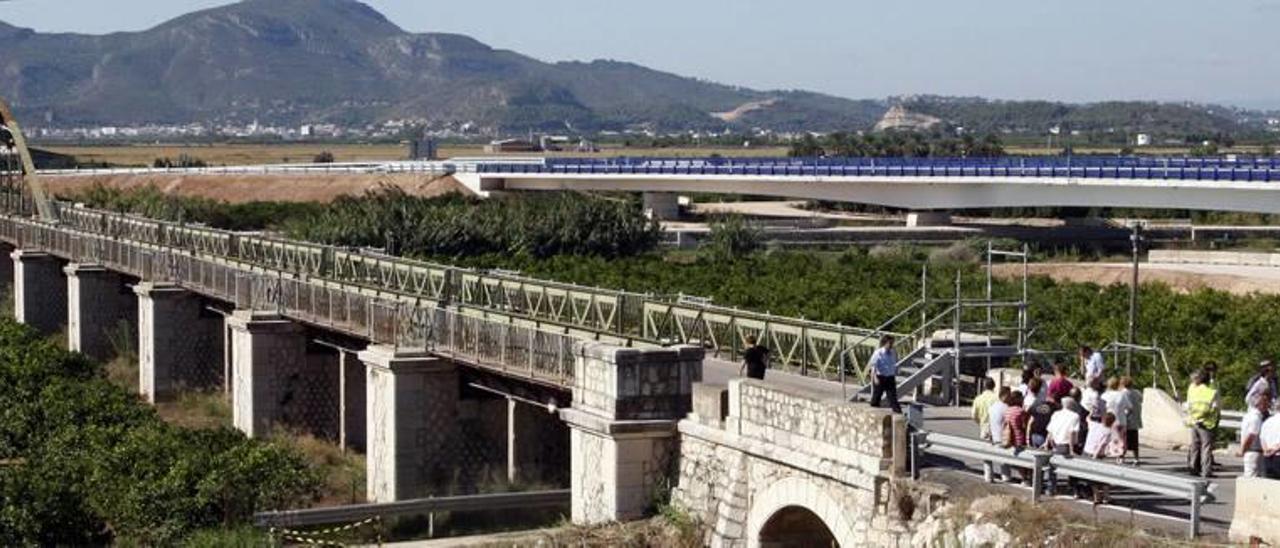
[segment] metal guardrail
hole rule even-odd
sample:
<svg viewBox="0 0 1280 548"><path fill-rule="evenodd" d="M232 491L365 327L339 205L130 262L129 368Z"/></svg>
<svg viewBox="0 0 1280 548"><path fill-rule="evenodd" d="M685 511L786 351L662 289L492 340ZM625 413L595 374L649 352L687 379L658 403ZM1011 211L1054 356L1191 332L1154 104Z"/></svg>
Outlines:
<svg viewBox="0 0 1280 548"><path fill-rule="evenodd" d="M475 165L475 171L482 174L624 175L729 176L810 177L902 177L925 178L950 177L1111 179L1280 182L1280 162L1269 158L1214 159L1141 157L1117 158L1074 157L1022 158L1017 157L981 158L720 158L694 159L625 158L603 159L549 158L543 163L490 163Z"/></svg>
<svg viewBox="0 0 1280 548"><path fill-rule="evenodd" d="M362 504L337 507L255 513L254 526L261 528L303 527L352 522L378 517L383 518L402 516L414 516L440 512L458 512L496 510L556 508L568 508L571 502L570 490L551 490L545 491L472 495L417 499L387 503Z"/></svg>
<svg viewBox="0 0 1280 548"><path fill-rule="evenodd" d="M1038 502L1042 493L1045 474L1051 473L1060 478L1064 477L1096 482L1142 492L1189 501L1190 509L1189 537L1193 539L1199 535L1202 503L1213 489L1212 483L1202 479L1145 470L1082 457L1076 457L1035 450L1016 450L996 446L987 441L920 430L911 436L910 460L912 476L919 478L920 453L929 453L1032 470L1033 484L1032 502Z"/></svg>

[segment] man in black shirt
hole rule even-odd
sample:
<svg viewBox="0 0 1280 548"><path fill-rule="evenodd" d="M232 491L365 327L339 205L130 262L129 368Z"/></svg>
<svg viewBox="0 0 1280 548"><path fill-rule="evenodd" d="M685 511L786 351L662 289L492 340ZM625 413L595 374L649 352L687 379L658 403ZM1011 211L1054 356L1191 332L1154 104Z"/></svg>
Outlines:
<svg viewBox="0 0 1280 548"><path fill-rule="evenodd" d="M759 380L763 380L768 366L767 365L769 350L762 346L758 345L755 336L747 336L745 339L747 346L743 353L743 360L744 360L740 374L745 371L747 377Z"/></svg>

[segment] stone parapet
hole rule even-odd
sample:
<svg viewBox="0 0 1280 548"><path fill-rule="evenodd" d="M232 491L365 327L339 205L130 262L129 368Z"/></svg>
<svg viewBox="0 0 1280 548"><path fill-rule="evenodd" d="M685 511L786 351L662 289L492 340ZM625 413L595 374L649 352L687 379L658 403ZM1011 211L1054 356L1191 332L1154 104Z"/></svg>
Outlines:
<svg viewBox="0 0 1280 548"><path fill-rule="evenodd" d="M573 407L588 410L599 415L617 420L679 419L691 410L692 383L701 381L702 367L705 351L701 347L687 346L647 350L619 347L601 343L583 343L576 350L574 398Z"/></svg>
<svg viewBox="0 0 1280 548"><path fill-rule="evenodd" d="M890 411L848 402L825 400L755 380L737 379L729 383L729 416L726 420L726 428L745 438L782 446L800 446L839 462L861 465L881 459L886 469L893 456L894 424Z"/></svg>

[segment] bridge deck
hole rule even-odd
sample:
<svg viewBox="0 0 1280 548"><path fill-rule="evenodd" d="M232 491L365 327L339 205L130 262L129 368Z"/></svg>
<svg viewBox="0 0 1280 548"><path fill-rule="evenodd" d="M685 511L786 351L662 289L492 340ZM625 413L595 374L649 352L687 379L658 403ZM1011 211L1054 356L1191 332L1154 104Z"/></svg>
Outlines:
<svg viewBox="0 0 1280 548"><path fill-rule="evenodd" d="M1242 468L1241 460L1225 451L1218 451L1215 456L1222 467L1214 481L1216 485L1215 500L1202 507L1202 521L1205 532L1211 534L1225 534L1234 515L1235 480ZM1145 520L1152 520L1153 525L1167 525L1171 522L1185 523L1190 513L1190 506L1182 501L1174 502L1117 491L1112 494L1115 503L1106 507L1118 519L1126 519L1131 508L1142 513ZM970 417L968 407L925 407L925 429L932 431L978 439L978 432ZM845 392L839 383L777 371L769 371L765 381L824 398L841 399ZM1142 468L1178 474L1185 473L1185 453L1144 448L1142 450ZM709 358L704 364L704 382L722 384L739 376L739 364ZM949 461L938 463L955 473L981 477L982 464L976 461ZM1061 497L1061 501L1080 505L1081 510L1093 507L1090 502ZM847 393L852 397L852 387Z"/></svg>

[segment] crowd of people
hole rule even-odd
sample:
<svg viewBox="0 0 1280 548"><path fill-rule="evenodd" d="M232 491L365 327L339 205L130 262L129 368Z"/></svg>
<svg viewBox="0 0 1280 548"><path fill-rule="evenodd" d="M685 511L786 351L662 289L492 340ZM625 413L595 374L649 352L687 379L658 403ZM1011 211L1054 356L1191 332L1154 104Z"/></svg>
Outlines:
<svg viewBox="0 0 1280 548"><path fill-rule="evenodd" d="M1139 434L1143 427L1143 395L1130 376L1107 376L1102 355L1086 346L1079 349L1080 372L1085 380L1081 387L1069 379L1070 368L1063 362L1054 363L1052 376L1047 383L1041 366L1031 365L1024 370L1018 387L997 387L993 379L984 377L982 391L973 401L972 415L981 437L1000 447L1015 449L1037 449L1059 454L1111 460L1120 464L1140 465ZM1244 461L1242 477L1280 477L1280 410L1276 366L1266 360L1247 384L1245 399L1249 407L1241 424L1239 454ZM1211 363L1195 373L1188 388L1185 406L1191 441L1188 447L1187 466L1190 473L1206 478L1213 477L1215 436L1221 420L1221 407L1216 379L1216 365ZM1107 499L1107 486L1073 481L1078 496L1091 487L1096 501ZM1014 480L1008 467L1002 467L999 474L1005 480ZM996 472L988 465L989 480Z"/></svg>
<svg viewBox="0 0 1280 548"><path fill-rule="evenodd" d="M1104 381L1105 365L1100 354L1085 346L1080 352L1081 370L1086 381L1083 386L1076 386L1069 378L1069 367L1063 361L1053 364L1053 377L1045 383L1043 368L1034 364L1023 371L1021 382L1016 388L998 387L992 378L983 378L983 390L974 400L972 416L979 427L981 436L995 445L1016 450L1037 449L1064 455L1073 455L1124 462L1132 453L1132 463L1139 464L1138 433L1142 427L1142 395L1130 377L1113 377ZM1004 480L1013 480L1009 467L1002 467L1000 474ZM1105 499L1105 486L1094 490L1094 498ZM1079 495L1084 491L1085 484L1074 484ZM995 473L988 467L989 476Z"/></svg>
<svg viewBox="0 0 1280 548"><path fill-rule="evenodd" d="M1277 405L1278 386L1275 363L1266 359L1260 364L1257 372L1246 384L1245 400L1247 408L1240 425L1238 455L1243 461L1242 478L1280 478L1280 409ZM1187 461L1190 472L1205 478L1212 477L1215 463L1213 456L1214 441L1221 422L1221 407L1216 364L1210 363L1195 373L1186 394L1187 424L1191 431L1191 440Z"/></svg>

